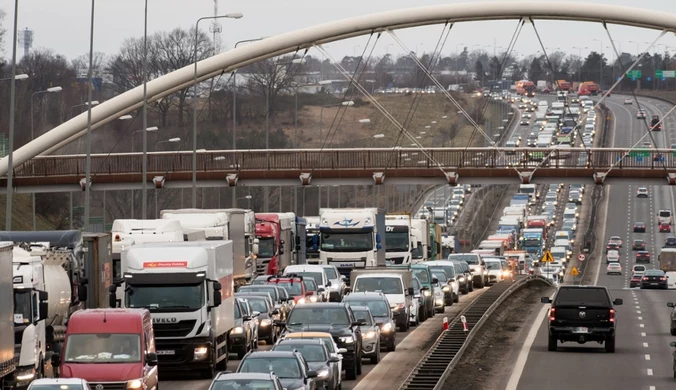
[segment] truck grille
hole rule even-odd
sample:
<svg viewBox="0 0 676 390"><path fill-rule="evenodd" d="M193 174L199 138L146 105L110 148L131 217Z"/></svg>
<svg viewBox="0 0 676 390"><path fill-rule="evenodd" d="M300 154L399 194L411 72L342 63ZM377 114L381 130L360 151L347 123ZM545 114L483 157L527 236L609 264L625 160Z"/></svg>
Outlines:
<svg viewBox="0 0 676 390"><path fill-rule="evenodd" d="M403 264L404 261L404 257L395 257L387 259L392 264Z"/></svg>
<svg viewBox="0 0 676 390"><path fill-rule="evenodd" d="M265 275L267 272L267 267L270 261L270 259L265 259L267 260L257 260L256 265L256 269L257 275Z"/></svg>
<svg viewBox="0 0 676 390"><path fill-rule="evenodd" d="M176 323L172 323L168 324L164 323L154 323L153 326L155 337L163 338L178 337L186 337L194 328L196 320L184 320Z"/></svg>
<svg viewBox="0 0 676 390"><path fill-rule="evenodd" d="M93 390L125 390L126 388L126 382L89 382L89 387Z"/></svg>

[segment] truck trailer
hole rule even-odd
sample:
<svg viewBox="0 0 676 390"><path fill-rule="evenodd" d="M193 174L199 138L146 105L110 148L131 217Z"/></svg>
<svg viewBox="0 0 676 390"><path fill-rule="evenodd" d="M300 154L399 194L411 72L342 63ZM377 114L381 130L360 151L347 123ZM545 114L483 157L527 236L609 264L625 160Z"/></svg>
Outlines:
<svg viewBox="0 0 676 390"><path fill-rule="evenodd" d="M411 233L411 219L409 215L385 215L385 222L386 261L390 264L407 264L411 263L411 250L414 246Z"/></svg>
<svg viewBox="0 0 676 390"><path fill-rule="evenodd" d="M14 378L19 356L15 352L15 320L14 299L6 299L13 296L13 279L12 275L13 263L13 242L0 242L0 297L4 297L0 301L0 389L10 388L14 383Z"/></svg>

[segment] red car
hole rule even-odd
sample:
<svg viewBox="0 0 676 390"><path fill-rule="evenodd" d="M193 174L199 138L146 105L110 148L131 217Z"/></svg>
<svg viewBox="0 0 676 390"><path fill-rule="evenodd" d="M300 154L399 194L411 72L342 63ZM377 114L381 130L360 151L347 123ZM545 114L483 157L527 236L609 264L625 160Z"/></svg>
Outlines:
<svg viewBox="0 0 676 390"><path fill-rule="evenodd" d="M668 223L661 223L659 227L659 232L671 232L671 225Z"/></svg>
<svg viewBox="0 0 676 390"><path fill-rule="evenodd" d="M267 284L284 288L293 299L295 304L303 304L309 301L309 296L311 296L313 292L308 292L305 287L302 276L290 275L281 276L281 277L270 275L267 280Z"/></svg>
<svg viewBox="0 0 676 390"><path fill-rule="evenodd" d="M633 274L630 281L630 288L640 287L642 277L641 275Z"/></svg>

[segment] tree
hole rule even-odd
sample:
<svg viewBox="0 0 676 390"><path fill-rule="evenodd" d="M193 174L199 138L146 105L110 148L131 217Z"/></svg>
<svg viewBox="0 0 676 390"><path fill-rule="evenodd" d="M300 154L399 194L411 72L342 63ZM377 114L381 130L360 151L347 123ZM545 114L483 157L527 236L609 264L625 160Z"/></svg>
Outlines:
<svg viewBox="0 0 676 390"><path fill-rule="evenodd" d="M76 75L80 78L86 77L89 67L89 53L86 53L79 56L71 61L72 66L77 73L79 73ZM104 73L107 62L106 54L101 52L95 52L92 63L93 77L102 77Z"/></svg>
<svg viewBox="0 0 676 390"><path fill-rule="evenodd" d="M584 62L581 69L581 74L583 81L588 80L598 80L599 84L602 84L601 75L602 69L607 66L606 60L604 56L594 51L592 51L587 57Z"/></svg>
<svg viewBox="0 0 676 390"><path fill-rule="evenodd" d="M533 58L530 64L528 71L528 78L534 81L541 80L545 79L546 75L542 67L541 62L539 58Z"/></svg>
<svg viewBox="0 0 676 390"><path fill-rule="evenodd" d="M304 65L300 63L293 63L295 57L291 56L273 59L269 59L256 62L242 69L242 73L247 73L249 77L248 87L252 92L261 96L267 100L267 109L270 116L274 114L279 94L283 91L292 88L295 83L295 76L303 72Z"/></svg>
<svg viewBox="0 0 676 390"><path fill-rule="evenodd" d="M6 15L4 10L0 9L0 54L4 54L4 40L6 32L6 30L3 26L3 22Z"/></svg>
<svg viewBox="0 0 676 390"><path fill-rule="evenodd" d="M457 59L456 66L456 70L460 71L461 70L467 70L469 62L469 55L467 47L464 47L462 52L459 55Z"/></svg>
<svg viewBox="0 0 676 390"><path fill-rule="evenodd" d="M485 76L483 63L479 60L477 59L475 63L475 72L480 84L483 85L484 77Z"/></svg>
<svg viewBox="0 0 676 390"><path fill-rule="evenodd" d="M390 54L385 54L377 63L374 69L374 75L375 79L376 87L381 88L388 88L389 85L393 83L394 80L392 75L387 71L392 68L393 64Z"/></svg>
<svg viewBox="0 0 676 390"><path fill-rule="evenodd" d="M490 60L489 65L490 76L489 77L494 80L497 80L501 75L502 68L502 64L500 60L499 60L497 56L493 56Z"/></svg>

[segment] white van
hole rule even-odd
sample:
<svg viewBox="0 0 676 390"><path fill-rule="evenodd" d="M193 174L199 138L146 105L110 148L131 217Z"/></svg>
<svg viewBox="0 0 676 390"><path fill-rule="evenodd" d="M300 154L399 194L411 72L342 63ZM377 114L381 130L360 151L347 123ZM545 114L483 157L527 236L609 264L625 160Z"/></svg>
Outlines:
<svg viewBox="0 0 676 390"><path fill-rule="evenodd" d="M568 231L557 231L555 234L554 239L556 240L561 239L565 239L569 241L570 243L574 243L574 239L572 237L572 233Z"/></svg>
<svg viewBox="0 0 676 390"><path fill-rule="evenodd" d="M550 249L550 254L551 252L552 256L556 261L567 262L568 256L567 251L565 247L555 246Z"/></svg>
<svg viewBox="0 0 676 390"><path fill-rule="evenodd" d="M558 239L558 238L554 240L554 246L557 247L562 247L566 248L567 254L569 258L572 254L572 247L570 244L569 240L565 238L563 239Z"/></svg>
<svg viewBox="0 0 676 390"><path fill-rule="evenodd" d="M671 210L665 209L664 210L660 210L657 214L657 224L666 223L672 224L672 214Z"/></svg>
<svg viewBox="0 0 676 390"><path fill-rule="evenodd" d="M577 219L576 210L572 209L566 209L565 211L564 209L563 219L571 219L577 221Z"/></svg>

